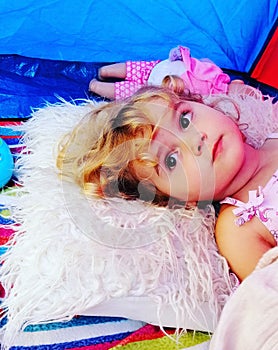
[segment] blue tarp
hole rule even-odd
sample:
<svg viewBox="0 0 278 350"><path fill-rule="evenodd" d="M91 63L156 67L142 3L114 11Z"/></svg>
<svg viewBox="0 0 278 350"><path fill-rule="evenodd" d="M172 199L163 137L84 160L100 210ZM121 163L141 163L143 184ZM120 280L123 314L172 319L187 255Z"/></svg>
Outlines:
<svg viewBox="0 0 278 350"><path fill-rule="evenodd" d="M89 98L88 91L88 85L91 78L97 75L97 71L101 64L95 62L91 63L41 59L32 58L15 55L0 55L0 118L21 118L28 117L32 109L42 107L47 103L56 103L62 98L66 100L71 100Z"/></svg>
<svg viewBox="0 0 278 350"><path fill-rule="evenodd" d="M200 0L196 1L190 0L116 0L112 1L104 0L45 0L41 1L29 0L12 1L0 0L0 117L28 116L31 107L40 107L45 101L57 102L57 95L67 99L87 97L88 82L95 75L100 63L122 61L129 59L161 59L166 58L170 49L180 44L190 47L192 56L197 58L208 57L223 68L248 73L250 69L263 47L278 15L278 0Z"/></svg>

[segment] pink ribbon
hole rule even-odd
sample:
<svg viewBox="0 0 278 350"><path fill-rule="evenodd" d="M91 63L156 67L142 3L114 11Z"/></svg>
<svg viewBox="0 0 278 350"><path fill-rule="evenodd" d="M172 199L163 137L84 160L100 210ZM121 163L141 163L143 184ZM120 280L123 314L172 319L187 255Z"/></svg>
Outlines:
<svg viewBox="0 0 278 350"><path fill-rule="evenodd" d="M260 207L264 200L264 196L261 187L259 187L258 191L254 190L253 191L249 191L249 199L247 203L246 203L239 201L233 204L239 207L232 210L236 217L240 217L235 221L238 226L240 226L246 222L251 220L256 214L261 218Z"/></svg>

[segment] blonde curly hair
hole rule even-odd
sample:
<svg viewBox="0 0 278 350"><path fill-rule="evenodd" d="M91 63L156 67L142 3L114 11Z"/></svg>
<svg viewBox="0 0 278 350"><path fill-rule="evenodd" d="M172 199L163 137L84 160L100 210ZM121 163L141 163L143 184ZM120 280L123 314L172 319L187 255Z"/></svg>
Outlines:
<svg viewBox="0 0 278 350"><path fill-rule="evenodd" d="M157 190L148 180L137 173L134 165L153 168L157 165L157 160L149 155L148 150L155 124L145 107L147 103L163 100L170 104L180 100L188 100L203 103L201 96L179 91L178 93L166 87L144 87L132 96L124 101L107 103L95 108L76 126L72 132L64 137L59 146L59 153L57 159L57 166L60 170L62 176L75 181L81 186L87 195L100 198L111 197L119 197L127 199L140 199L160 205L169 205L169 196Z"/></svg>

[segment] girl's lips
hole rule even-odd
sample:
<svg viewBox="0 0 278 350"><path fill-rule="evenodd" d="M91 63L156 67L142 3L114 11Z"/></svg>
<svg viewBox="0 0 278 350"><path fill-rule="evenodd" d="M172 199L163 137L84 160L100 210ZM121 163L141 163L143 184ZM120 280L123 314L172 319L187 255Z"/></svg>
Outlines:
<svg viewBox="0 0 278 350"><path fill-rule="evenodd" d="M214 162L215 160L218 156L222 150L222 135L215 143L213 147L212 154L212 161Z"/></svg>

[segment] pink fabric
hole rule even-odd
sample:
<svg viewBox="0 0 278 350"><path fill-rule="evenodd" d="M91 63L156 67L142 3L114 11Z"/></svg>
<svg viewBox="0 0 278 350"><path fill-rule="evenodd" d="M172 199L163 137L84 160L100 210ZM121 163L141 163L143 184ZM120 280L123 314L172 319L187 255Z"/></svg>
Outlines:
<svg viewBox="0 0 278 350"><path fill-rule="evenodd" d="M180 46L181 55L186 67L186 71L181 77L184 81L187 88L191 91L204 95L214 94L221 93L227 93L228 89L228 85L230 82L230 77L226 74L216 65L212 62L208 60L200 60L190 57L190 51L188 48Z"/></svg>
<svg viewBox="0 0 278 350"><path fill-rule="evenodd" d="M264 224L273 236L278 244L278 169L273 175L269 181L264 188L259 187L258 191L249 191L249 199L247 203L242 202L233 198L228 197L224 199L221 203L225 203L233 205L237 207L233 211L233 212L237 218L235 221L237 225L241 226L241 225L250 220L255 216Z"/></svg>
<svg viewBox="0 0 278 350"><path fill-rule="evenodd" d="M204 95L223 93L227 93L228 89L228 85L230 82L230 77L226 74L217 66L212 62L208 60L199 60L191 57L189 49L179 45L180 56L174 58L177 59L181 58L185 65L186 71L181 77L184 81L186 86L190 91ZM126 63L127 73L125 81L115 82L115 100L123 99L129 97L140 88L146 84L153 68L155 66L161 61L157 60L155 61L127 61Z"/></svg>
<svg viewBox="0 0 278 350"><path fill-rule="evenodd" d="M256 270L244 280L225 305L215 332L212 337L209 350L272 350L277 349L278 341L278 272L278 262L277 260L262 268ZM277 256L277 247L271 249L276 251ZM270 250L265 254L274 253Z"/></svg>
<svg viewBox="0 0 278 350"><path fill-rule="evenodd" d="M115 100L123 99L129 97L134 93L140 88L145 85L149 77L151 71L156 64L161 61L158 60L154 61L126 61L126 68L127 72L125 81L115 82Z"/></svg>

